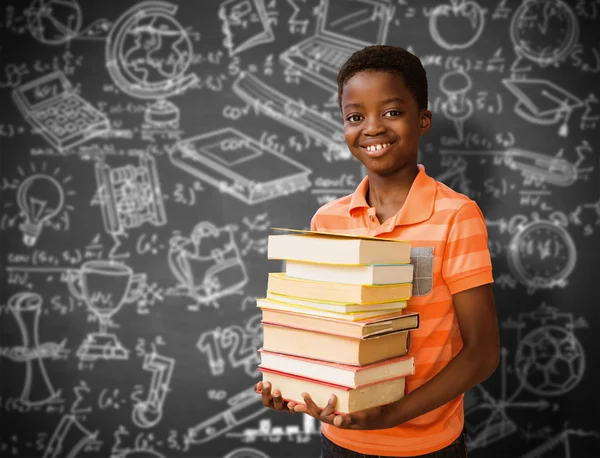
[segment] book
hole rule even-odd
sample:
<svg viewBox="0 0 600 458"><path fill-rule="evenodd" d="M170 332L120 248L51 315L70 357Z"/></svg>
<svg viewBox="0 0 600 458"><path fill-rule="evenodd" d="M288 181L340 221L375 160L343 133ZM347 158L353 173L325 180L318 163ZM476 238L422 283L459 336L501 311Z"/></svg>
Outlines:
<svg viewBox="0 0 600 458"><path fill-rule="evenodd" d="M359 321L353 321L341 320L329 317L325 317L306 315L299 313L262 308L262 322L276 325L296 327L304 329L308 329L315 332L320 332L344 335L349 337L364 338L375 335L404 330L410 330L418 328L419 324L419 313L403 314L401 312L367 319Z"/></svg>
<svg viewBox="0 0 600 458"><path fill-rule="evenodd" d="M387 285L358 285L341 283L307 280L292 278L280 272L278 273L269 273L267 290L272 293L309 299L328 301L362 303L396 301L401 301L409 299L412 293L412 282Z"/></svg>
<svg viewBox="0 0 600 458"><path fill-rule="evenodd" d="M259 349L261 359L261 363L259 367L291 374L324 382L355 388L368 385L392 378L414 374L414 358L406 356L390 359L382 362L360 367L333 363L271 352L263 349Z"/></svg>
<svg viewBox="0 0 600 458"><path fill-rule="evenodd" d="M328 402L331 394L336 394L337 400L333 411L337 413L350 413L377 406L388 404L403 398L405 391L405 377L392 378L367 387L355 388L322 382L312 379L259 367L262 373L263 382L269 381L273 388L280 391L285 401L293 401L300 404L305 404L302 396L302 392L308 392L315 403L319 408L324 408Z"/></svg>
<svg viewBox="0 0 600 458"><path fill-rule="evenodd" d="M318 332L297 327L276 325L263 322L263 348L270 351L343 364L356 365L366 365L392 358L406 355L409 347L409 331L405 330L376 335L364 338L357 338L346 335Z"/></svg>
<svg viewBox="0 0 600 458"><path fill-rule="evenodd" d="M412 282L413 278L413 264L383 264L361 265L328 264L300 261L286 260L285 274L290 277L311 280L344 283L373 285L392 284Z"/></svg>
<svg viewBox="0 0 600 458"><path fill-rule="evenodd" d="M410 256L411 246L409 242L369 237L347 236L332 233L310 232L291 234L269 235L267 253L268 259L286 259L334 264L410 264Z"/></svg>
<svg viewBox="0 0 600 458"><path fill-rule="evenodd" d="M332 318L347 321L360 321L365 319L400 313L405 306L401 306L387 309L386 308L361 311L330 311L325 309L292 304L263 298L257 298L257 306L263 310L271 310L287 312L298 313L309 316L324 317ZM319 302L313 303L318 306ZM406 302L402 302L401 304L406 304ZM397 303L388 303L392 305Z"/></svg>
<svg viewBox="0 0 600 458"><path fill-rule="evenodd" d="M362 311L378 310L401 309L407 307L407 300L376 302L364 302L360 303L352 302L341 302L329 300L325 301L314 299L303 298L274 293L267 290L266 298L272 301L283 302L289 304L310 308L314 308L322 310L327 310L342 313L348 313Z"/></svg>

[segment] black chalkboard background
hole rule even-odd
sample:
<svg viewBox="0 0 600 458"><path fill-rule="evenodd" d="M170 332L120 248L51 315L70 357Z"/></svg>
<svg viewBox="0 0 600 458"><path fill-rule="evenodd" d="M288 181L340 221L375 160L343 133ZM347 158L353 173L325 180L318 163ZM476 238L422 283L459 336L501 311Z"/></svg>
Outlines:
<svg viewBox="0 0 600 458"><path fill-rule="evenodd" d="M405 46L421 58L427 70L434 129L421 141L421 160L430 175L477 200L486 218L494 266L495 292L503 349L501 366L489 380L467 393L465 403L470 457L600 457L595 332L600 324L597 262L600 230L599 148L600 96L600 5L597 1L527 0L490 1L452 0L248 0L159 2L48 0L7 1L0 8L0 143L2 287L0 297L0 455L23 457L318 457L319 425L308 417L266 411L250 390L259 378L257 349L261 343L260 315L253 300L265 293L267 272L280 270L282 263L266 261L266 241L271 227L306 228L318 206L353 191L364 172L344 146L333 68L344 52L332 53L323 66L317 63L305 41L358 49L361 43L384 43ZM194 162L189 151L201 152L202 159Z"/></svg>

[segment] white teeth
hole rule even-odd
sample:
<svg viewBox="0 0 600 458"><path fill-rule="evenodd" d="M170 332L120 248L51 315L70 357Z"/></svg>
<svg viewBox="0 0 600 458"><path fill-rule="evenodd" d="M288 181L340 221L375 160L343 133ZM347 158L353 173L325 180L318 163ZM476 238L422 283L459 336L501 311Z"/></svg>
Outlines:
<svg viewBox="0 0 600 458"><path fill-rule="evenodd" d="M390 145L390 143L385 143L387 144L380 144L367 146L367 151L376 151L384 148Z"/></svg>

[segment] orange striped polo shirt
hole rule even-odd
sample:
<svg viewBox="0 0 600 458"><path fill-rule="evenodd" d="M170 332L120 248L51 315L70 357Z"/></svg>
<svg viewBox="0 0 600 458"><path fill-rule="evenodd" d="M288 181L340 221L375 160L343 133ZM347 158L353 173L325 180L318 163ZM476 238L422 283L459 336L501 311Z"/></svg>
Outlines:
<svg viewBox="0 0 600 458"><path fill-rule="evenodd" d="M414 265L413 294L405 311L420 313L420 327L411 331L409 355L415 358L415 374L406 379L406 393L411 392L432 378L459 352L463 345L452 299L453 294L485 284L493 282L491 261L487 241L487 232L483 215L475 202L428 176L423 166L418 164L419 172L412 185L404 205L395 216L380 224L374 208L369 207L366 198L368 178L363 179L354 193L326 204L317 211L311 222L312 230L385 237L409 241L411 245L411 261ZM393 428L380 430L348 430L325 424L321 425L323 434L336 444L359 453L386 456L416 456L436 451L452 443L462 432L464 421L463 394L443 406Z"/></svg>

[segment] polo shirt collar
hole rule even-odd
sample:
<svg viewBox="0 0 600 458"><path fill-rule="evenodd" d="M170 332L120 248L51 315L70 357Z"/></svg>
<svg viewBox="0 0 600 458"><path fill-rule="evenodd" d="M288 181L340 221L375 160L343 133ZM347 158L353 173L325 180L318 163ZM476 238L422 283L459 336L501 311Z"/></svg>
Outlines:
<svg viewBox="0 0 600 458"><path fill-rule="evenodd" d="M418 164L419 171L410 188L406 201L395 217L395 225L404 225L420 223L429 219L432 216L437 187L435 180L427 175L423 165ZM349 212L350 216L354 216L361 209L365 211L369 208L366 198L366 194L368 189L368 177L366 176L359 184L352 196L349 207Z"/></svg>

